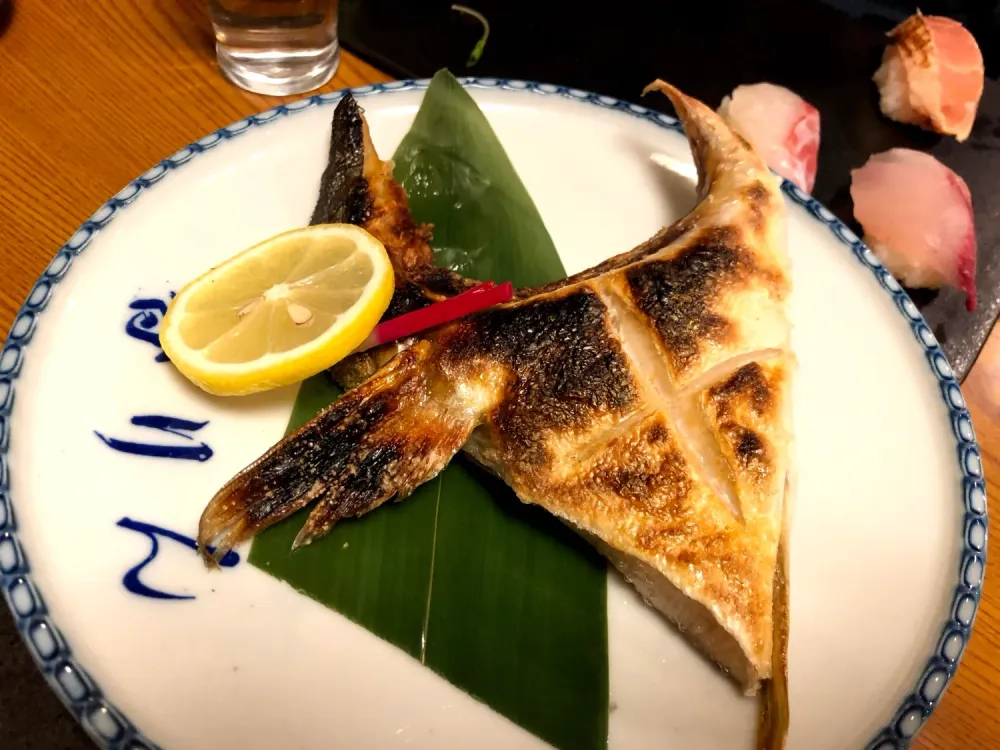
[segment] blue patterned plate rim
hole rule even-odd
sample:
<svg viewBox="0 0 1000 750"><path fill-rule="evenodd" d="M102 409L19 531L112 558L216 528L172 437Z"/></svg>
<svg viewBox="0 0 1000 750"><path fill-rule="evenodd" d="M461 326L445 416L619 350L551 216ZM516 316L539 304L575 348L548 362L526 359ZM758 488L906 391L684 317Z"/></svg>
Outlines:
<svg viewBox="0 0 1000 750"><path fill-rule="evenodd" d="M157 746L104 697L103 691L76 660L70 646L49 614L42 594L33 581L26 554L19 539L10 488L7 429L14 405L14 387L41 312L46 308L55 285L69 272L73 260L115 216L150 186L214 146L254 128L312 107L334 104L349 92L357 97L428 88L429 78L367 85L303 98L234 122L182 148L129 183L103 205L63 245L33 287L16 316L0 353L0 587L24 642L51 688L99 747L115 750L152 750ZM911 298L868 248L832 212L788 180L782 179L782 192L819 222L871 272L882 289L890 295L924 353L950 415L963 489L964 515L962 548L950 615L943 625L936 649L925 661L920 677L885 726L870 739L864 750L890 750L907 747L935 709L957 669L974 624L981 595L987 543L987 499L980 455L968 410L948 360ZM566 86L509 79L461 77L464 87L516 91L566 98L625 113L682 134L683 130L677 119L652 109Z"/></svg>

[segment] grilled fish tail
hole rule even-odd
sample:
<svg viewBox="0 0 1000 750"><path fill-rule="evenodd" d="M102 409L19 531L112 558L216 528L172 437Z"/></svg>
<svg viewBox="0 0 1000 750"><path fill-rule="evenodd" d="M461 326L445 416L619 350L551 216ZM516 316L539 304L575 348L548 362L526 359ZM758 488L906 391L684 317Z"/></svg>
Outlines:
<svg viewBox="0 0 1000 750"><path fill-rule="evenodd" d="M379 373L339 399L296 432L283 439L224 486L209 503L200 518L198 542L207 563L221 558L228 550L311 503L317 503L292 545L302 546L327 533L339 519L364 515L392 497L401 499L442 470L486 414L454 399L454 385L436 361L437 356L431 342L421 341L401 353Z"/></svg>

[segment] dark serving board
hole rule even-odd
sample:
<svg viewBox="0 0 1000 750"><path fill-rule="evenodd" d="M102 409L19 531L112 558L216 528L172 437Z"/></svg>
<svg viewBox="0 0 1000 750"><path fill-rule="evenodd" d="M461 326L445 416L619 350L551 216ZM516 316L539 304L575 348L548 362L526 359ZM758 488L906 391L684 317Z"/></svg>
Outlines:
<svg viewBox="0 0 1000 750"><path fill-rule="evenodd" d="M474 19L451 10L450 3L425 0L341 0L341 39L344 47L396 77L424 78L445 67L457 75L505 77L564 84L669 111L665 98L639 96L645 84L663 77L714 107L738 84L768 81L792 88L821 111L821 146L815 196L856 230L849 193L849 170L862 165L871 154L899 145L932 153L966 180L973 196L979 248L978 310L968 314L961 292L917 290L912 295L945 350L958 376L964 380L1000 313L1000 91L1000 83L988 79L972 136L964 143L886 120L878 111L877 90L870 78L880 63L886 32L894 24L893 11L881 16L851 14L817 0L705 0L698 2L648 4L627 0L603 4L599 12L584 11L581 4L517 0L469 0L490 22L491 32L482 57L473 68L465 63L482 30ZM988 73L996 73L1000 43L994 33L997 16L962 18L979 31ZM828 0L841 6L874 0ZM924 13L936 12L931 1L920 6Z"/></svg>

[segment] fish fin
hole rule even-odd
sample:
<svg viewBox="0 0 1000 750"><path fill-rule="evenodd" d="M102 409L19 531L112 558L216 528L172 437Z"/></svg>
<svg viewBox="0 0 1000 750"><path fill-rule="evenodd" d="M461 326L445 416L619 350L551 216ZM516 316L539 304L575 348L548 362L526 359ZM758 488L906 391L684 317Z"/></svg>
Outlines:
<svg viewBox="0 0 1000 750"><path fill-rule="evenodd" d="M348 93L335 108L331 126L328 162L321 177L317 201L310 219L310 224L345 223L362 225L369 215L371 207L368 184L365 178L365 134L363 117L355 99Z"/></svg>
<svg viewBox="0 0 1000 750"><path fill-rule="evenodd" d="M656 90L670 99L683 125L699 175L698 190L699 199L704 203L709 194L731 198L746 188L762 182L773 192L779 193L781 187L762 158L745 138L729 126L724 119L700 101L686 95L672 85L658 79L644 89L643 96ZM691 215L696 215L704 208L700 205Z"/></svg>
<svg viewBox="0 0 1000 750"><path fill-rule="evenodd" d="M227 483L210 501L200 519L198 542L207 562L220 559L228 550L315 501L320 502L296 540L296 546L306 544L327 533L338 519L365 514L394 496L403 497L441 471L467 439L484 415L456 402L453 385L437 363L435 351L429 341L420 341L394 358L384 369L325 409L296 432L288 436Z"/></svg>
<svg viewBox="0 0 1000 750"><path fill-rule="evenodd" d="M569 277L536 287L523 287L515 290L515 298L523 299L551 292L617 271L668 249L687 233L729 226L763 228L771 237L756 243L762 249L768 249L784 231L783 222L774 205L783 205L779 181L771 172L764 161L743 136L733 130L722 117L698 100L687 96L671 85L658 79L644 88L643 95L657 90L670 99L683 125L698 172L698 203L690 212L659 231L651 238L634 248ZM768 257L769 261L783 267L783 257Z"/></svg>

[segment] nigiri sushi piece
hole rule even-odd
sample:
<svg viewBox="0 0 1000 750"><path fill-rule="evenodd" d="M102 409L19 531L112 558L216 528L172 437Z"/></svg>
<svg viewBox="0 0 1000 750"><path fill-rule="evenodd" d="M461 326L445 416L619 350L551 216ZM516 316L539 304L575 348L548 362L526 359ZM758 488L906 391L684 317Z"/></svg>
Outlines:
<svg viewBox="0 0 1000 750"><path fill-rule="evenodd" d="M975 310L977 249L971 193L963 179L931 155L910 149L895 148L873 156L860 168L851 171L851 194L854 204L854 216L864 228L866 243L895 277L904 285L915 288L936 288L946 284L965 291L968 311Z"/></svg>
<svg viewBox="0 0 1000 750"><path fill-rule="evenodd" d="M960 142L967 139L971 131L984 86L984 64L981 51L973 35L960 23L947 17L923 16L919 11L889 32L890 43L884 52L882 62L873 77L880 91L880 110L889 118L955 137Z"/></svg>
<svg viewBox="0 0 1000 750"><path fill-rule="evenodd" d="M749 141L756 151L762 156L769 167L807 192L811 192L816 178L820 137L820 115L818 110L789 89L770 83L740 85L728 96L723 99L718 111L733 129Z"/></svg>

